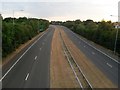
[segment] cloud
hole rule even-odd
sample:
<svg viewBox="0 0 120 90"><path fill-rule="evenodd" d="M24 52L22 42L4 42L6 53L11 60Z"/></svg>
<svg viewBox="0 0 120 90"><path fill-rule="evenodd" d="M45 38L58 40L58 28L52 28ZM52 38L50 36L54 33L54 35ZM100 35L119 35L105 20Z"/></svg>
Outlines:
<svg viewBox="0 0 120 90"><path fill-rule="evenodd" d="M78 0L1 0L1 2L63 2L76 1L80 1Z"/></svg>
<svg viewBox="0 0 120 90"><path fill-rule="evenodd" d="M67 0L61 0L65 2L3 2L2 4L2 8L4 17L11 16L13 16L13 9L15 12L15 16L17 17L22 16L31 17L44 18L52 20L69 20L67 19L73 20L78 19L85 20L87 19L100 20L104 18L105 19L113 19L110 17L108 17L112 14L117 14L117 1L119 0L114 0L114 1L108 2L108 0L104 1L104 3L103 4L103 0L102 1L94 0L79 0L79 3L78 0L70 0L70 2L67 2ZM25 10L22 12L20 12L20 10ZM77 2L72 2L75 1ZM32 1L34 0L30 0ZM112 4L110 3L112 2Z"/></svg>

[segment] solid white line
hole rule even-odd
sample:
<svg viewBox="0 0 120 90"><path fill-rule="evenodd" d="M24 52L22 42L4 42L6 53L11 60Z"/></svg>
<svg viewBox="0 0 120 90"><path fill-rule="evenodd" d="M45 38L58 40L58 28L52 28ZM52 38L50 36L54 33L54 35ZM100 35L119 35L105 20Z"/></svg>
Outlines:
<svg viewBox="0 0 120 90"><path fill-rule="evenodd" d="M37 56L35 56L35 61L37 58Z"/></svg>
<svg viewBox="0 0 120 90"><path fill-rule="evenodd" d="M119 62L115 59L111 57L105 53L98 49L93 46L79 37L76 33L75 36L81 40L88 45L101 53L114 61L119 64L120 64L120 62ZM74 34L72 31L71 32Z"/></svg>
<svg viewBox="0 0 120 90"><path fill-rule="evenodd" d="M39 38L26 50L17 60L10 68L4 75L0 80L0 83L12 69L19 61L27 52L39 39L43 37L46 33L42 33L44 34Z"/></svg>
<svg viewBox="0 0 120 90"><path fill-rule="evenodd" d="M112 68L112 64L111 66L108 62L107 64L108 66Z"/></svg>
<svg viewBox="0 0 120 90"><path fill-rule="evenodd" d="M28 79L29 75L29 73L28 73L25 79L26 81Z"/></svg>

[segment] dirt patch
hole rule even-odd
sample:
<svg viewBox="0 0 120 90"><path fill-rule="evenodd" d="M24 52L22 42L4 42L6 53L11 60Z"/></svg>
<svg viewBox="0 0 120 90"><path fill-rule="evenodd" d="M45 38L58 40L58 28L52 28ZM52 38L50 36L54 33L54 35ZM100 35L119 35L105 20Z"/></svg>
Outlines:
<svg viewBox="0 0 120 90"><path fill-rule="evenodd" d="M78 64L82 70L84 74L85 74L87 78L90 82L94 88L114 88L118 87L116 86L102 73L89 59L78 49L68 37L62 29L60 30L62 35L62 36L64 39L64 40L72 54Z"/></svg>
<svg viewBox="0 0 120 90"><path fill-rule="evenodd" d="M71 68L70 67L68 63L66 58L65 57L63 50L61 41L60 38L61 40L59 33L59 29L56 27L54 27L55 29L52 41L51 54L50 70L50 87L53 88L75 88L79 87L74 75Z"/></svg>

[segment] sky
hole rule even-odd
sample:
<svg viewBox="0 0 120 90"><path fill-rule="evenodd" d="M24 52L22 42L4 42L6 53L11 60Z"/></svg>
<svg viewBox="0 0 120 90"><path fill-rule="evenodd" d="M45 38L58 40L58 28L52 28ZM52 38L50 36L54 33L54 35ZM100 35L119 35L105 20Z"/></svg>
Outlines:
<svg viewBox="0 0 120 90"><path fill-rule="evenodd" d="M35 18L39 18L46 19L50 21L62 21L73 20L80 19L81 21L89 19L91 19L95 21L99 21L103 20L103 19L107 21L107 20L116 21L118 20L118 4L119 0L0 0L0 12L4 18L9 17L13 17L13 16L17 18L20 17L24 17L24 16L29 18L33 17ZM112 17L109 15L113 15Z"/></svg>

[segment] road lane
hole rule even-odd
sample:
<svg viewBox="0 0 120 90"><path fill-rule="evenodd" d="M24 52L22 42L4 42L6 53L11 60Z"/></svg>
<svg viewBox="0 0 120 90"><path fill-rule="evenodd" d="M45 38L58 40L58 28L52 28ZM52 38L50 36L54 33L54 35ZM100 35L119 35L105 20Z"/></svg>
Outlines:
<svg viewBox="0 0 120 90"><path fill-rule="evenodd" d="M118 85L118 63L102 53L97 50L89 45L79 38L79 36L68 29L68 28L61 26L61 27L65 32L68 36L73 42L86 56L100 69L111 81L117 85ZM109 63L112 67L112 68L106 64L107 63ZM93 52L95 53L92 53Z"/></svg>
<svg viewBox="0 0 120 90"><path fill-rule="evenodd" d="M39 49L39 52L37 54L38 58L37 56L37 60L34 61L34 65L33 65L31 70L30 73L29 79L27 81L24 86L24 88L49 88L49 84L50 86L49 81L50 83L49 78L50 75L49 74L50 64L49 66L50 62L50 57L51 43L51 39L53 38L49 38L53 35L53 32L50 32L46 38L48 39L43 43L45 44L42 44L42 48L41 52ZM45 77L47 78L44 78Z"/></svg>
<svg viewBox="0 0 120 90"><path fill-rule="evenodd" d="M50 55L51 47L51 42L54 31L54 27L52 27L50 26L49 30L27 51L22 57L19 61L10 71L5 77L2 82L3 84L3 88L48 88L50 87L49 74ZM117 63L100 52L99 52L84 42L76 36L76 34L71 32L71 31L64 27L61 27L66 33L76 46L92 61L100 70L104 72L107 77L114 83L117 85L118 83L118 63ZM25 51L24 51L20 54L16 56L18 57L14 58L14 62L15 61L20 57L21 57L22 53L26 52ZM8 69L8 68L7 69L3 69L3 74L4 76Z"/></svg>
<svg viewBox="0 0 120 90"><path fill-rule="evenodd" d="M2 81L2 87L5 88L21 88L28 87L26 88L35 87L38 88L36 87L42 88L40 87L48 88L49 86L49 67L50 53L49 55L50 51L51 41L53 34L54 30L50 27L46 33L37 41L35 41L36 43L21 57L23 58L20 58L19 62L16 63L16 64L9 72ZM7 69L3 69L3 77L7 71ZM33 77L38 79L36 79L31 81L30 79L34 78ZM18 58L20 57L16 57L16 61ZM37 56L36 59L35 61L35 56ZM43 42L44 44L44 45L42 44ZM41 50L39 49L40 47L41 49ZM45 41L46 39L46 43ZM34 70L36 71L33 71Z"/></svg>

